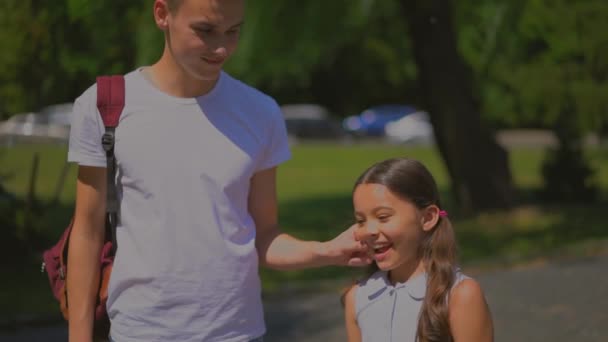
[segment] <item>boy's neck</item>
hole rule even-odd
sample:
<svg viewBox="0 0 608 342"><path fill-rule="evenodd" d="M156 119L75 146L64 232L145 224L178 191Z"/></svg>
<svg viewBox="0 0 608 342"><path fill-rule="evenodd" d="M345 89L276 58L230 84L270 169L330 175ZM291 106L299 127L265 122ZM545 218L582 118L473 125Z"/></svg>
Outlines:
<svg viewBox="0 0 608 342"><path fill-rule="evenodd" d="M195 79L174 60L169 51L165 50L160 60L146 70L146 75L154 85L162 91L172 96L184 98L191 98L201 96L210 92L216 84L219 77L213 80L203 80Z"/></svg>

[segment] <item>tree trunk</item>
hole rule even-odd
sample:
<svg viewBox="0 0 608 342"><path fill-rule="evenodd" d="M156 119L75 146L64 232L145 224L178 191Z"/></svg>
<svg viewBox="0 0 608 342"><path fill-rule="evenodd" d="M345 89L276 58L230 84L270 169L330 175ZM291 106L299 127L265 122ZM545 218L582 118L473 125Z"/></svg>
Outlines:
<svg viewBox="0 0 608 342"><path fill-rule="evenodd" d="M417 65L418 79L423 97L422 102L430 114L439 150L444 160L451 178L453 191L459 204L466 213L481 210L505 208L511 205L514 199L514 195L507 153L496 141L492 133L481 121L479 105L473 94L473 79L471 71L458 52L456 36L452 20L451 0L401 0L401 7L408 21L414 56Z"/></svg>

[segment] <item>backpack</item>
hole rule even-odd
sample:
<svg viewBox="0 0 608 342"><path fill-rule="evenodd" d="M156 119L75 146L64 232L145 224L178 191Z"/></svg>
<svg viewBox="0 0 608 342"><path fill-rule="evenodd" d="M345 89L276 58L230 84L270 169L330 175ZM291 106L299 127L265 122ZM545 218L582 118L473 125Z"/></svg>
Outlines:
<svg viewBox="0 0 608 342"><path fill-rule="evenodd" d="M97 80L97 107L104 123L105 131L102 137L102 145L106 153L107 169L107 188L105 230L105 238L100 257L100 282L97 292L97 298L94 316L94 335L108 337L110 324L106 309L107 293L109 280L116 251L116 229L118 214L118 201L115 181L116 169L116 162L114 154L114 133L125 104L125 84L123 76L99 76ZM60 309L64 319L69 320L69 310L66 284L68 267L67 262L69 240L73 222L73 217L70 223L54 246L43 252L43 259L42 270L46 271L54 297L59 301Z"/></svg>

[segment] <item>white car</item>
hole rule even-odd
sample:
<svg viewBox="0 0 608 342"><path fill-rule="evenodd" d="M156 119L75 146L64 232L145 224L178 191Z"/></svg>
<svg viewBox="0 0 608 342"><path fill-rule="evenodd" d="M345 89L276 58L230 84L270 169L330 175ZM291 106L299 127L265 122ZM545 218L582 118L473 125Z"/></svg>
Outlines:
<svg viewBox="0 0 608 342"><path fill-rule="evenodd" d="M385 126L386 137L391 141L399 143L414 144L434 144L435 140L434 137L433 128L428 113L422 111L418 111L407 115L396 121L390 122Z"/></svg>
<svg viewBox="0 0 608 342"><path fill-rule="evenodd" d="M71 108L71 104L62 104L60 105L55 105L43 108L40 113L29 112L14 115L7 120L0 122L0 139L4 144L11 145L18 142L57 142L66 143L69 138Z"/></svg>

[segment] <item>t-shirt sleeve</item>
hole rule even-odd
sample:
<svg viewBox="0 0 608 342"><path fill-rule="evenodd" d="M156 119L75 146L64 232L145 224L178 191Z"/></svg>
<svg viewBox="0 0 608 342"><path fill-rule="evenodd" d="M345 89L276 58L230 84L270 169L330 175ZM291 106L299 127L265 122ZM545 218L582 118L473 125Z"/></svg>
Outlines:
<svg viewBox="0 0 608 342"><path fill-rule="evenodd" d="M267 144L262 155L262 158L258 164L257 171L268 169L276 166L291 158L285 121L279 106L275 103L272 115L272 121L269 126L269 132Z"/></svg>
<svg viewBox="0 0 608 342"><path fill-rule="evenodd" d="M81 96L75 100L72 113L71 120L68 154L68 161L84 166L106 167L106 160L105 153L101 144L101 140L104 130L103 122L96 106L96 88L92 87Z"/></svg>

